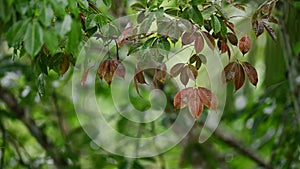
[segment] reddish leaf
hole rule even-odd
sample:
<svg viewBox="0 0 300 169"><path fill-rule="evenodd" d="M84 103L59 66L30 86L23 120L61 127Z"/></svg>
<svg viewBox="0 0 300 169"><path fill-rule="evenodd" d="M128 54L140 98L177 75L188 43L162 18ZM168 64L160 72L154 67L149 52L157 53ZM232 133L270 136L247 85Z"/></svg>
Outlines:
<svg viewBox="0 0 300 169"><path fill-rule="evenodd" d="M69 56L67 55L65 55L60 65L60 72L63 76L65 73L69 68L70 63Z"/></svg>
<svg viewBox="0 0 300 169"><path fill-rule="evenodd" d="M91 67L87 68L84 72L82 76L81 82L81 86L84 87L86 82L87 78L90 68Z"/></svg>
<svg viewBox="0 0 300 169"><path fill-rule="evenodd" d="M256 69L249 63L247 62L242 62L242 65L251 83L255 86L257 85L258 81L258 77Z"/></svg>
<svg viewBox="0 0 300 169"><path fill-rule="evenodd" d="M113 77L113 72L111 71L107 72L106 73L104 76L105 81L109 84L107 85L110 85L112 81Z"/></svg>
<svg viewBox="0 0 300 169"><path fill-rule="evenodd" d="M221 54L227 52L229 48L227 44L224 40L218 40L217 45L218 43L218 47L221 52Z"/></svg>
<svg viewBox="0 0 300 169"><path fill-rule="evenodd" d="M126 70L123 64L118 60L113 59L113 61L112 59L110 64L111 68L111 72L112 70L114 75L115 72L119 77L125 78Z"/></svg>
<svg viewBox="0 0 300 169"><path fill-rule="evenodd" d="M234 83L235 89L236 91L240 89L243 85L245 81L245 75L244 70L242 66L243 65L237 64L237 68L235 70L235 75L234 79L235 79Z"/></svg>
<svg viewBox="0 0 300 169"><path fill-rule="evenodd" d="M189 66L185 66L181 72L180 77L181 83L185 86L186 86L189 80L188 70L189 71L190 71L188 67Z"/></svg>
<svg viewBox="0 0 300 169"><path fill-rule="evenodd" d="M250 50L251 46L251 39L247 36L243 36L239 41L239 48L240 50L243 54L244 55Z"/></svg>
<svg viewBox="0 0 300 169"><path fill-rule="evenodd" d="M188 71L188 75L190 79L195 80L196 80L196 79L198 75L198 71L196 67L192 65L188 65L188 69L189 67Z"/></svg>
<svg viewBox="0 0 300 169"><path fill-rule="evenodd" d="M201 102L205 105L210 109L215 110L217 110L218 104L218 100L216 96L213 92L206 88L202 87L198 87L198 94L199 92Z"/></svg>
<svg viewBox="0 0 300 169"><path fill-rule="evenodd" d="M238 40L235 34L229 32L228 34L227 32L227 37L230 43L233 45L237 46L238 42Z"/></svg>
<svg viewBox="0 0 300 169"><path fill-rule="evenodd" d="M204 36L204 38L208 46L213 50L215 47L215 41L214 37L207 32L202 32L202 33Z"/></svg>
<svg viewBox="0 0 300 169"><path fill-rule="evenodd" d="M257 38L259 36L264 32L264 28L263 23L262 21L256 21L255 23L254 21L253 28L255 32Z"/></svg>
<svg viewBox="0 0 300 169"><path fill-rule="evenodd" d="M141 96L139 91L137 78L134 77L134 85L137 92L139 96Z"/></svg>
<svg viewBox="0 0 300 169"><path fill-rule="evenodd" d="M182 45L185 45L190 44L195 41L195 40L197 36L197 34L192 32L187 32L183 33L181 40L182 38Z"/></svg>
<svg viewBox="0 0 300 169"><path fill-rule="evenodd" d="M144 76L144 72L142 68L137 65L136 64L135 72L135 76L134 77L137 81L137 82L142 84L146 84L145 77Z"/></svg>
<svg viewBox="0 0 300 169"><path fill-rule="evenodd" d="M108 71L109 73L109 67L110 61L109 60L105 60L101 62L98 68L98 75L101 80L102 80L102 77L103 79L105 75Z"/></svg>
<svg viewBox="0 0 300 169"><path fill-rule="evenodd" d="M235 34L236 34L234 28L234 24L232 22L226 21L225 22L226 26Z"/></svg>
<svg viewBox="0 0 300 169"><path fill-rule="evenodd" d="M188 87L190 88L186 88L180 91L175 95L174 100L174 104L173 102L175 109L181 109L185 107L186 107L187 103L188 104L190 97L194 90L192 87Z"/></svg>
<svg viewBox="0 0 300 169"><path fill-rule="evenodd" d="M274 30L273 31L272 27L270 27L267 23L263 22L263 26L265 27L267 31L274 41L277 41L277 37Z"/></svg>
<svg viewBox="0 0 300 169"><path fill-rule="evenodd" d="M200 99L200 96L197 90L198 89L193 89L193 91L190 96L188 104L189 110L192 116L196 119L198 119L200 116L203 110L203 105Z"/></svg>
<svg viewBox="0 0 300 169"><path fill-rule="evenodd" d="M178 76L183 69L183 68L185 64L183 63L178 63L172 67L170 71L170 76L171 78L174 77Z"/></svg>
<svg viewBox="0 0 300 169"><path fill-rule="evenodd" d="M167 69L165 63L161 63L163 64L159 65L155 71L154 78L155 79L161 82L162 83L166 82L165 81L166 75L167 74L166 69Z"/></svg>
<svg viewBox="0 0 300 169"><path fill-rule="evenodd" d="M195 40L194 46L197 54L198 53L199 53L203 50L204 46L204 40L202 36L200 34Z"/></svg>
<svg viewBox="0 0 300 169"><path fill-rule="evenodd" d="M236 70L237 68L237 63L235 62L231 62L226 66L225 66L224 70L226 82L227 83L232 80L234 79Z"/></svg>
<svg viewBox="0 0 300 169"><path fill-rule="evenodd" d="M123 44L130 35L131 37L131 35L133 28L133 24L130 22L128 22L124 30L120 36L118 37L117 42L119 47L123 45Z"/></svg>

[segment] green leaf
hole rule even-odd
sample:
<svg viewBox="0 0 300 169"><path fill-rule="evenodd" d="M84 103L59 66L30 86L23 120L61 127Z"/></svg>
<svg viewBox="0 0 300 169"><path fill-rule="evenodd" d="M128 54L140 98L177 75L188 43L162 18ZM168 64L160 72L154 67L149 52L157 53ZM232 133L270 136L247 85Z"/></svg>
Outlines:
<svg viewBox="0 0 300 169"><path fill-rule="evenodd" d="M112 4L112 0L103 0L103 3L109 8L110 8Z"/></svg>
<svg viewBox="0 0 300 169"><path fill-rule="evenodd" d="M221 33L222 37L224 37L225 39L227 31L227 27L224 21L220 18L217 19L219 20L221 27Z"/></svg>
<svg viewBox="0 0 300 169"><path fill-rule="evenodd" d="M75 0L68 0L69 8L72 14L74 14L75 17L78 17L79 16L79 12L80 12L78 7L77 6L77 1Z"/></svg>
<svg viewBox="0 0 300 169"><path fill-rule="evenodd" d="M81 31L81 27L80 23L76 22L73 21L71 26L71 30L68 35L69 37L67 49L67 51L73 54L73 55L77 55L79 53L78 50L78 46L80 42L82 32Z"/></svg>
<svg viewBox="0 0 300 169"><path fill-rule="evenodd" d="M138 51L143 44L144 43L136 43L132 45L131 45L128 51L127 56L128 56Z"/></svg>
<svg viewBox="0 0 300 169"><path fill-rule="evenodd" d="M21 20L15 23L9 30L6 35L6 40L8 41L8 45L14 47L15 47L20 44L24 37L26 33L26 29L30 19L26 19L28 20Z"/></svg>
<svg viewBox="0 0 300 169"><path fill-rule="evenodd" d="M215 34L216 34L221 31L221 22L220 24L219 20L215 15L211 15L211 25Z"/></svg>
<svg viewBox="0 0 300 169"><path fill-rule="evenodd" d="M70 15L66 15L64 18L63 22L61 23L57 23L56 28L57 31L59 36L62 38L63 36L71 30L71 24L72 20Z"/></svg>
<svg viewBox="0 0 300 169"><path fill-rule="evenodd" d="M147 40L145 40L147 41L143 44L142 49L146 49L150 47L152 47L152 46L157 39L156 37L152 37L150 38Z"/></svg>
<svg viewBox="0 0 300 169"><path fill-rule="evenodd" d="M47 48L50 52L53 55L56 51L58 47L58 37L55 31L51 29L52 30L44 30L44 34L43 35L45 36L43 36L45 44Z"/></svg>
<svg viewBox="0 0 300 169"><path fill-rule="evenodd" d="M191 16L193 21L196 23L201 26L204 25L204 20L202 15L197 6L193 6L192 9L192 16Z"/></svg>
<svg viewBox="0 0 300 169"><path fill-rule="evenodd" d="M161 37L163 38L159 38L157 42L157 47L164 50L169 51L170 51L171 47L170 43L167 38Z"/></svg>
<svg viewBox="0 0 300 169"><path fill-rule="evenodd" d="M141 11L145 10L146 6L145 6L141 3L139 2L137 2L133 4L132 3L131 8L137 11Z"/></svg>
<svg viewBox="0 0 300 169"><path fill-rule="evenodd" d="M52 5L54 12L55 16L58 16L60 18L64 18L64 17L66 13L65 9L68 4L68 2L64 0L54 0L50 1Z"/></svg>
<svg viewBox="0 0 300 169"><path fill-rule="evenodd" d="M40 14L39 17L39 21L46 27L50 26L52 20L54 16L54 13L51 7L49 5L47 8L46 4L42 9Z"/></svg>
<svg viewBox="0 0 300 169"><path fill-rule="evenodd" d="M28 25L24 40L24 46L26 51L30 54L32 58L37 55L41 48L43 43L43 32L41 27L38 22L34 20L33 22Z"/></svg>

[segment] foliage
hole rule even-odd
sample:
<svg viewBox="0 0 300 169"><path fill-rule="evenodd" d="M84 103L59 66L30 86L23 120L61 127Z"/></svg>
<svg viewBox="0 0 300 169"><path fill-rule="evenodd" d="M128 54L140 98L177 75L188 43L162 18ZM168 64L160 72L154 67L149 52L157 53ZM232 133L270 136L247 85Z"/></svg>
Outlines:
<svg viewBox="0 0 300 169"><path fill-rule="evenodd" d="M186 0L143 0L129 1L105 0L101 1L91 0L54 0L48 1L10 0L6 1L0 0L0 11L1 39L11 48L2 51L10 53L0 57L0 102L0 125L2 142L1 165L10 168L47 168L54 165L58 168L160 168L196 167L211 168L253 168L260 166L267 168L299 168L299 151L292 152L298 148L299 134L295 111L290 97L284 93L289 93L288 83L283 79L264 86L266 79L279 73L260 75L263 71L255 67L263 57L258 48L259 39L255 40L252 33L257 37L262 36L265 30L273 40L277 41L276 29L270 25L280 23L275 16L277 0L268 0L261 4L253 13L251 19L252 32L243 32L230 10L236 10L240 13L253 9L252 4L230 1ZM122 117L117 119L118 130L134 137L142 131L147 136L171 126L177 115L177 110L187 108L197 123L187 137L186 142L161 155L154 157L132 159L112 154L98 148L83 131L79 124L70 97L70 89L64 86L70 79L77 63L80 62L80 52L91 37L101 42L108 49L107 53L99 63L87 64L82 72L81 83L82 88L86 87L91 70L96 68L99 80L105 80L108 85L96 83L96 95L107 100L110 93L109 88L116 76L124 79L128 72L124 59L143 51L150 52L151 58L147 58L145 53L137 58L138 62L130 66L134 69L133 86L138 96L131 98L133 103L142 110L146 109L149 103L140 99L147 94L144 89L149 85L164 91L171 102L166 107L166 116L162 121L138 125ZM214 111L218 109L218 93L214 93L198 79L204 79L203 70L209 56L203 53L207 47L213 52L218 52L224 65L222 76L224 83L228 83L228 101L221 126L227 126L234 130L228 133L217 130L208 143L200 144L195 139L208 113L204 106ZM184 63L179 61L169 68L166 64L169 58L168 53L175 50L183 50L189 46L193 49ZM126 14L136 14L135 22L129 22L120 27L113 21L120 16L119 10ZM240 103L237 99L233 99L233 84L237 97L247 98L247 105L241 108L234 108L233 102ZM177 77L185 88L177 92L170 82ZM246 74L252 86L258 86L258 91L254 91L247 83L243 89ZM146 64L153 64L155 68L149 71ZM237 137L228 138L233 132ZM234 150L240 151L243 156L238 155ZM266 67L273 66L268 61ZM251 147L244 149L243 144ZM258 154L267 157L261 159ZM158 27L153 29L153 23ZM299 51L296 44L295 51ZM68 94L60 92L66 90ZM173 163L174 159L179 162Z"/></svg>

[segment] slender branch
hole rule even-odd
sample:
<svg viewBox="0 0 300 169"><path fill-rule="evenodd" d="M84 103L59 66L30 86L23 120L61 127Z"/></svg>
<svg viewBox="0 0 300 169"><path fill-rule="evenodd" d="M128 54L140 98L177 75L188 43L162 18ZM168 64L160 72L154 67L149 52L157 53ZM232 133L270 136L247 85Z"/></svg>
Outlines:
<svg viewBox="0 0 300 169"><path fill-rule="evenodd" d="M233 136L226 134L226 135L223 133L228 133L220 130L221 129L217 129L214 133L213 135L218 139L237 150L240 154L245 156L249 158L255 162L259 165L265 168L269 169L271 168L269 164L262 159L259 155L257 155L255 151L249 148L247 148L247 146L240 141L239 141L235 138Z"/></svg>
<svg viewBox="0 0 300 169"><path fill-rule="evenodd" d="M0 100L2 100L6 105L9 110L26 126L30 133L34 136L37 141L49 154L54 161L55 165L59 168L64 168L68 165L66 160L58 149L56 149L53 143L43 131L36 123L35 121L30 114L30 113L26 112L18 103L18 101L16 97L9 91L5 89L0 85Z"/></svg>

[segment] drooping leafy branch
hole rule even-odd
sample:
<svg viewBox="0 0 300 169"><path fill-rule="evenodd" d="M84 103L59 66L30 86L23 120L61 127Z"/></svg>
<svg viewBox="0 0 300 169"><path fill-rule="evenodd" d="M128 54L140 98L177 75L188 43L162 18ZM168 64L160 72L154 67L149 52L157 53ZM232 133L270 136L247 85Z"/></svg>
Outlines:
<svg viewBox="0 0 300 169"><path fill-rule="evenodd" d="M30 3L25 10L19 7L23 4L29 4L29 1L17 1L13 3L4 2L4 6L12 10L10 14L1 18L1 22L11 26L6 35L6 39L10 47L14 48L14 57L30 56L32 63L36 68L38 73L47 74L51 69L62 75L68 71L70 65L74 65L80 49L88 39L93 36L102 41L105 46L115 45L109 56L98 65L98 76L109 84L111 83L115 74L121 77L125 76L126 70L119 56L119 48L128 48L128 55L132 55L140 50L151 51L154 57L149 59L155 63L156 69L153 76L153 84L157 87L157 81L164 83L167 78L167 69L165 63L169 52L176 43L181 43L182 47L187 46L195 47L187 63L177 63L170 71L171 76L175 77L180 74L180 80L185 87L189 80L196 81L201 64L205 64L206 57L202 53L205 43L213 50L217 47L221 54L227 53L229 60L236 59L224 68L226 83L234 79L235 90L240 89L244 83L246 73L251 83L256 86L258 81L256 70L251 64L231 57L231 46L237 46L244 56L251 49L251 39L246 34L239 38L236 33L235 26L226 12L224 6L228 5L245 11L245 5L231 1L208 1L204 0L152 1L137 0L130 6L137 14L135 24L129 22L122 30L112 22L113 18L102 9L112 7L112 0L106 0L100 5L95 1L87 0L70 1L39 1ZM278 23L275 17L271 15L277 0L270 0L262 4L252 16L252 25L257 37L266 29L271 36L276 41L276 36L274 31L267 22ZM138 83L142 84L146 83L143 65L138 62L135 68L134 84L138 93ZM87 67L82 76L81 85L85 85L87 75L91 67ZM201 106L197 106L197 111L191 111L192 115L201 113ZM156 23L157 29L151 29L152 23ZM200 104L199 97L195 94L195 100ZM140 59L144 59L142 55Z"/></svg>

